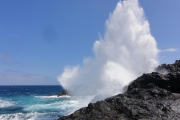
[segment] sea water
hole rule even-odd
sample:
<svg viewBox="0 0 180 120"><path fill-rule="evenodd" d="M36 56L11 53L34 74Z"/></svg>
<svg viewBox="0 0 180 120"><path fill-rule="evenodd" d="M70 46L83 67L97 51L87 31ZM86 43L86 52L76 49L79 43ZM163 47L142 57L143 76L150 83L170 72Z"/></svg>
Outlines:
<svg viewBox="0 0 180 120"><path fill-rule="evenodd" d="M57 94L62 91L64 89L60 86L0 86L0 120L53 120L58 118L69 114L82 107L87 106L88 102L87 103L87 99L91 100L91 97L86 96L88 97L84 98L79 96L75 96L74 97L70 96L65 96L57 97Z"/></svg>

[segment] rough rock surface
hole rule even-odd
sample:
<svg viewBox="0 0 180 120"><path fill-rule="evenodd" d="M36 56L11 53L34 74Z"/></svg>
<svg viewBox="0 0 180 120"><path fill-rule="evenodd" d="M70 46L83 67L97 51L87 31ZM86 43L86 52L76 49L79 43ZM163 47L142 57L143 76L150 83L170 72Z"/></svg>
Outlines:
<svg viewBox="0 0 180 120"><path fill-rule="evenodd" d="M65 91L60 92L58 95L57 93L57 97L65 95L70 95Z"/></svg>
<svg viewBox="0 0 180 120"><path fill-rule="evenodd" d="M91 103L86 107L76 111L72 114L71 115L60 118L57 120L180 120L180 64L180 60L175 60L177 61L173 64L163 64L157 68L156 67L156 72L155 72L148 74L144 74L140 77L138 78L129 85L126 92L122 94L117 95L95 103Z"/></svg>

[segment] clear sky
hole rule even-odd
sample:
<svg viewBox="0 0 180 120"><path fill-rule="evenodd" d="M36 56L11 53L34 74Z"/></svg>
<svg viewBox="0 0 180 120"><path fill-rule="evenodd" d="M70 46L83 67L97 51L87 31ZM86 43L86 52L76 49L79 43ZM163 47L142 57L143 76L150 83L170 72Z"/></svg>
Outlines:
<svg viewBox="0 0 180 120"><path fill-rule="evenodd" d="M105 30L105 21L108 19L109 15L114 9L119 0L76 0L72 1L68 0L15 0L0 0L0 85L30 85L59 84L56 79L63 71L64 66L69 65L75 65L82 64L83 58L93 55L92 48L94 41L99 39L99 36L103 35ZM139 0L140 6L144 9L145 15L150 24L151 32L157 42L157 46L161 51L159 55L160 63L173 63L175 60L180 58L179 47L180 49L180 13L179 15L180 7L180 0L167 1L161 0L156 1L154 0Z"/></svg>

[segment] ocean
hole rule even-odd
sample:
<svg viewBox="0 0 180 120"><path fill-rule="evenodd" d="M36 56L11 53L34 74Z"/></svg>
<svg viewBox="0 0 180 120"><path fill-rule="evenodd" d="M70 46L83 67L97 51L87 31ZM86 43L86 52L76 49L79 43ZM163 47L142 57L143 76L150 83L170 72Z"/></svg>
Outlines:
<svg viewBox="0 0 180 120"><path fill-rule="evenodd" d="M0 120L54 120L65 115L67 115L82 107L87 106L89 102L92 98L87 96L85 98L78 96L70 97L72 96L65 96L57 97L57 94L63 90L64 89L60 86L0 86Z"/></svg>

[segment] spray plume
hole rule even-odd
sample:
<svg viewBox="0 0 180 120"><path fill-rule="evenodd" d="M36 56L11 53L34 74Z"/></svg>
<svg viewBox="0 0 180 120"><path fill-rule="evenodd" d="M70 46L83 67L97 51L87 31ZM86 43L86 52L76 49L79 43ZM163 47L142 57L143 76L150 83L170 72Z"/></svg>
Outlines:
<svg viewBox="0 0 180 120"><path fill-rule="evenodd" d="M82 66L65 67L63 72L58 79L63 88L68 91L72 95L79 95L83 96L88 95L99 95L99 97L95 97L95 101L100 100L113 95L123 92L123 88L127 85L133 80L144 73L152 72L158 64L157 58L158 50L156 46L156 42L150 33L149 23L145 18L143 10L139 5L138 0L125 0L119 2L116 7L114 11L110 14L109 18L106 22L106 30L103 38L99 40L94 43L93 49L95 56L92 58L88 58L84 59Z"/></svg>

